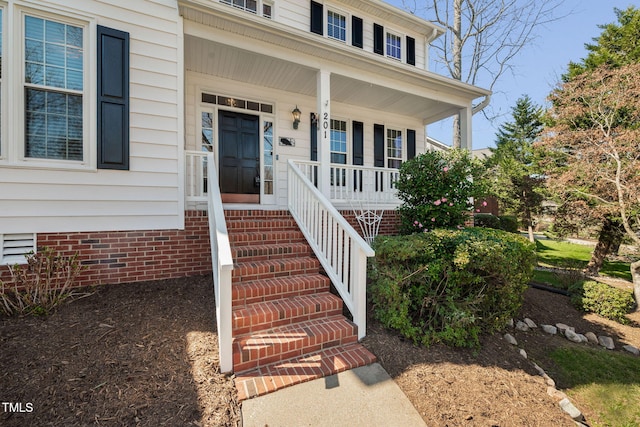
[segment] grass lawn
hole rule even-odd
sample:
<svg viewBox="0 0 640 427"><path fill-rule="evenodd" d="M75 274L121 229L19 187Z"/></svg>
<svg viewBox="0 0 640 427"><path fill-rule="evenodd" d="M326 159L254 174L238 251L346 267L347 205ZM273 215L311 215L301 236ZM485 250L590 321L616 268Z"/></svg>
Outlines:
<svg viewBox="0 0 640 427"><path fill-rule="evenodd" d="M567 392L579 407L590 408L594 413L590 415L596 419L590 419L591 426L640 426L640 359L634 356L598 349L560 348L553 351L549 356L555 361L557 372L553 372L554 377L563 388L568 388Z"/></svg>
<svg viewBox="0 0 640 427"><path fill-rule="evenodd" d="M565 242L550 240L536 240L536 249L538 256L538 264L541 266L567 268L565 267L584 268L587 264L593 251L593 247ZM602 268L600 274L608 276L615 277L631 281L631 276L628 263L616 261L612 262L605 260Z"/></svg>

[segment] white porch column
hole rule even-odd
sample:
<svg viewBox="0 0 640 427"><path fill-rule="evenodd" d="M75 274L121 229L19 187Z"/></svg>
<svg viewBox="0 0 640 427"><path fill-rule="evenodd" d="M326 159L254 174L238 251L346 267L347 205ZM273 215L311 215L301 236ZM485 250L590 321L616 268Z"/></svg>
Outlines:
<svg viewBox="0 0 640 427"><path fill-rule="evenodd" d="M324 70L319 70L317 74L317 110L319 115L318 120L318 159L320 163L319 174L319 190L330 200L330 164L331 160L330 151L330 119L331 115L330 104L330 82L331 72Z"/></svg>
<svg viewBox="0 0 640 427"><path fill-rule="evenodd" d="M472 150L472 115L473 115L471 106L469 106L460 110L460 121L461 143L461 148L465 149Z"/></svg>

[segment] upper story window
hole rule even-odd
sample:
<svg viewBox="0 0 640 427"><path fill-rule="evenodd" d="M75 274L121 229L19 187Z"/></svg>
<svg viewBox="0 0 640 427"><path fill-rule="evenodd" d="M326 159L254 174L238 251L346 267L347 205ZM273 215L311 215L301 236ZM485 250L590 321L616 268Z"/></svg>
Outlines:
<svg viewBox="0 0 640 427"><path fill-rule="evenodd" d="M271 19L273 10L273 5L271 2L259 0L220 0L222 3L227 4L248 12L256 14L260 11L264 17Z"/></svg>
<svg viewBox="0 0 640 427"><path fill-rule="evenodd" d="M402 163L402 153L403 149L402 132L401 130L393 129L387 129L387 160L388 162L387 167L390 168L399 169Z"/></svg>
<svg viewBox="0 0 640 427"><path fill-rule="evenodd" d="M33 16L25 15L24 24L24 46L25 140L24 157L31 158L82 161L84 152L83 142L84 52L84 31L82 27Z"/></svg>
<svg viewBox="0 0 640 427"><path fill-rule="evenodd" d="M262 13L263 17L267 18L272 19L273 15L273 5L270 3L268 3L264 2L262 8Z"/></svg>
<svg viewBox="0 0 640 427"><path fill-rule="evenodd" d="M386 37L386 55L389 57L400 60L402 59L402 52L401 45L402 41L401 37L395 34L387 32Z"/></svg>
<svg viewBox="0 0 640 427"><path fill-rule="evenodd" d="M327 13L327 33L328 37L342 41L346 42L346 28L347 30L346 18L345 16L333 11L329 10Z"/></svg>

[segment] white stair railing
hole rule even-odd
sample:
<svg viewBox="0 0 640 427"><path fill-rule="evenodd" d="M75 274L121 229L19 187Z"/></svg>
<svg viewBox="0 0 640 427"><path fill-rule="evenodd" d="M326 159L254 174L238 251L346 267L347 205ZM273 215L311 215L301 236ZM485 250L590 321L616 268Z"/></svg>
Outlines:
<svg viewBox="0 0 640 427"><path fill-rule="evenodd" d="M185 151L185 158L186 164L185 173L186 177L185 181L186 197L186 201L207 201L207 165L214 165L214 163L207 161L208 157L211 153L199 151Z"/></svg>
<svg viewBox="0 0 640 427"><path fill-rule="evenodd" d="M219 360L221 372L225 373L233 371L232 334L232 279L233 261L220 192L217 173L212 153L206 153L207 166L207 178L208 186L207 190L208 212L212 265L215 296L217 328L219 349Z"/></svg>
<svg viewBox="0 0 640 427"><path fill-rule="evenodd" d="M290 159L288 165L288 205L291 213L353 317L353 321L358 327L358 340L366 336L366 268L367 258L375 255L374 251L315 186L312 181L313 177L306 174Z"/></svg>

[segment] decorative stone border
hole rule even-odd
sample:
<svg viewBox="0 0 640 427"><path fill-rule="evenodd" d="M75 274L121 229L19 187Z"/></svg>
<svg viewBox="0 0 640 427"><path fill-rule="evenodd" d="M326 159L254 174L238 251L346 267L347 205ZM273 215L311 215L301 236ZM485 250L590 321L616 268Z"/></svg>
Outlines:
<svg viewBox="0 0 640 427"><path fill-rule="evenodd" d="M585 343L595 345L599 345L609 350L616 350L614 341L611 337L605 336L597 336L592 332L587 332L583 334L576 333L575 328L562 323L558 323L555 325L540 325L541 330L550 335L559 335L563 336L568 340L577 343ZM547 385L547 393L552 397L556 399L562 410L568 414L576 423L579 426L588 426L582 413L574 406L565 393L557 389L554 380L548 376L544 370L536 364L532 362L534 367L544 379ZM538 328L537 324L529 318L516 321L510 319L506 326L524 332L530 331ZM621 347L626 351L636 356L640 356L640 349L631 345L625 345ZM518 343L514 336L506 332L503 337L505 341L518 348ZM525 349L519 348L520 355L526 359L528 358Z"/></svg>

